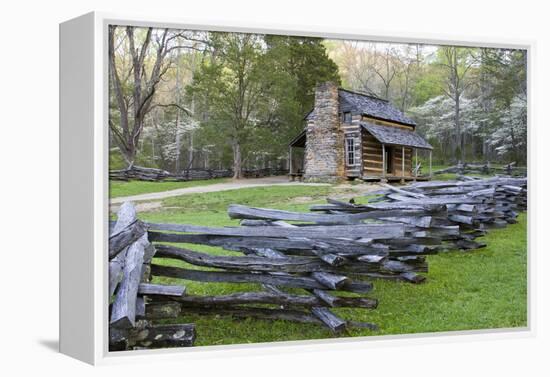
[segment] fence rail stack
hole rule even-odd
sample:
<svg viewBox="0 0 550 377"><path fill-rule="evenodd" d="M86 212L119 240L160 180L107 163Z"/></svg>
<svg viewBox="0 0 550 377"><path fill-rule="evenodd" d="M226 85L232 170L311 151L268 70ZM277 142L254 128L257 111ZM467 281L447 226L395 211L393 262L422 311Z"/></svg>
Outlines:
<svg viewBox="0 0 550 377"><path fill-rule="evenodd" d="M495 166L488 163L467 163L459 163L453 166L435 171L432 173L435 175L452 173L457 174L483 174L487 175L494 174L505 174L511 176L526 176L528 168L517 166L516 162L512 162L503 166Z"/></svg>
<svg viewBox="0 0 550 377"><path fill-rule="evenodd" d="M158 297L181 297L185 292L185 288L181 286L169 286L150 283L151 275L150 263L156 251L148 239L147 227L137 217L134 206L126 201L119 210L116 222L110 231L109 244L109 297L111 298L109 324L109 351L115 351L146 348L159 348L193 346L195 338L195 328L193 324L152 324L157 319L164 318L166 313L159 313L147 305L148 300Z"/></svg>
<svg viewBox="0 0 550 377"><path fill-rule="evenodd" d="M118 170L111 170L108 177L112 180L124 181L135 180L156 182L163 181L181 181L202 180L220 178L229 178L233 176L233 170L229 169L202 169L196 168L188 169L176 174L160 169L137 166L133 166L129 168ZM279 175L286 175L288 170L273 168L263 168L261 169L243 169L243 176L246 178L258 178Z"/></svg>
<svg viewBox="0 0 550 377"><path fill-rule="evenodd" d="M445 206L439 205L377 204L366 206L361 206L329 199L329 204L312 206L313 210L327 213L305 213L231 205L228 210L229 217L242 220L241 224L249 226L260 225L280 225L289 226L286 221L300 222L291 226L297 229L319 230L326 233L322 242L313 242L303 239L283 240L271 247L287 254L304 256L319 255L324 258L338 259L341 264L340 269L353 276L364 278L379 278L408 281L414 283L421 283L426 278L418 273L427 272L428 268L424 256L438 252L438 246L424 235L410 234L410 227L427 227L431 225L433 217L442 212ZM359 233L355 231L358 227L368 225L382 229L386 227L400 226L400 233L395 232L391 237L378 237L373 233ZM333 232L338 228L347 229L346 235L339 235ZM240 250L246 251L246 245L239 245ZM422 242L426 245L419 246Z"/></svg>
<svg viewBox="0 0 550 377"><path fill-rule="evenodd" d="M387 239L403 235L403 225L383 226L379 224L325 225L314 225L295 226L282 221L268 222L244 221L242 226L218 228L177 224L148 224L149 238L155 245L157 251L155 258L175 259L190 264L192 268L173 267L162 263L152 263L151 274L155 276L214 283L259 283L263 290L216 296L188 295L178 298L155 300L151 304L158 308L165 306L178 307L179 312L225 314L237 317L251 317L265 319L278 319L321 324L336 332L341 332L349 326L356 326L374 329L374 324L342 319L330 310L334 307L349 307L371 309L377 308L378 301L365 295L372 291L372 283L349 277L379 268L376 264L367 259L351 264L343 257L335 253L331 245L338 245L338 237L346 238L368 236L372 239ZM243 253L235 256L221 256L190 250L180 246L173 246L174 243L216 246ZM380 251L370 246L370 242L358 242L354 251L346 250L348 254L376 257ZM342 239L340 247L344 250L347 243ZM346 295L338 294L346 291Z"/></svg>
<svg viewBox="0 0 550 377"><path fill-rule="evenodd" d="M515 223L519 213L527 209L527 178L495 177L484 179L460 176L458 181L436 181L415 183L405 187L395 188L390 186L385 190L379 191L383 196L376 200L387 203L418 204L445 204L447 215L438 217L434 224L434 230L458 228L458 234L442 234L445 248L457 248L465 250L480 248L486 246L482 243L476 242L475 238L485 235L487 230L493 228L502 228L511 223Z"/></svg>
<svg viewBox="0 0 550 377"><path fill-rule="evenodd" d="M125 203L120 209L110 237L110 294L114 296L111 312L111 349L129 349L193 345L195 334L194 324L154 325L154 320L162 319L178 322L178 317L190 313L225 315L266 319L278 319L324 325L334 332L340 332L351 326L376 329L375 324L342 317L331 309L341 307L375 309L379 302L370 296L373 286L369 279L378 278L420 283L424 281L428 266L425 256L449 249L469 250L485 246L474 239L485 234L488 229L516 222L518 213L527 209L527 182L525 178L497 177L486 179L462 177L457 181L423 182L401 187L386 186L365 204L328 199L326 204L317 204L307 213L234 205L228 207L228 217L240 220L240 226L214 227L179 224L144 223L138 220L131 203ZM188 292L184 286L151 284L153 277L180 279L205 283L257 284L260 289L221 295L207 295ZM229 255L218 255L189 249L193 245L206 245L240 253ZM179 261L176 266L171 260Z"/></svg>

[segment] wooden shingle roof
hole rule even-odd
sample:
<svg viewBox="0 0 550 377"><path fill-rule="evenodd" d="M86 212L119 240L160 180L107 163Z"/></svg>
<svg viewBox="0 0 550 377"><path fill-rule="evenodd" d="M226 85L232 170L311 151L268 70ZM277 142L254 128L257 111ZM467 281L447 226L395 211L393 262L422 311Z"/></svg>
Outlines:
<svg viewBox="0 0 550 377"><path fill-rule="evenodd" d="M339 97L340 111L347 112L357 113L381 120L385 120L415 127L416 123L405 115L388 101L374 96L356 92L340 88L338 91L339 93ZM308 120L314 119L314 109L309 113L308 113L305 119Z"/></svg>
<svg viewBox="0 0 550 377"><path fill-rule="evenodd" d="M433 149L433 147L419 135L416 132L389 126L383 126L377 125L367 122L361 122L360 125L376 138L381 143L389 145L395 145L411 147L422 149Z"/></svg>

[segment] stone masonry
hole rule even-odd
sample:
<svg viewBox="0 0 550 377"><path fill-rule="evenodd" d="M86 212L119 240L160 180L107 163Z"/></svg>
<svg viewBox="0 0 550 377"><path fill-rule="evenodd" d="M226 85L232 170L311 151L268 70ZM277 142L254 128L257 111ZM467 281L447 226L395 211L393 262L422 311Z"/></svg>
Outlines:
<svg viewBox="0 0 550 377"><path fill-rule="evenodd" d="M314 119L308 122L306 133L307 140L306 144L304 160L304 180L311 182L335 182L344 178L345 174L344 159L344 137L343 132L340 126L338 88L333 82L327 82L316 86L315 96Z"/></svg>

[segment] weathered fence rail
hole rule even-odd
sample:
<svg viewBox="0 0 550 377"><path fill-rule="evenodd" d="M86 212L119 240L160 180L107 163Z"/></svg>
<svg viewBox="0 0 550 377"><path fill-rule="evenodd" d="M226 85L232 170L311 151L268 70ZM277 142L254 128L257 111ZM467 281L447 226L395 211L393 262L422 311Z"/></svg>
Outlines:
<svg viewBox="0 0 550 377"><path fill-rule="evenodd" d="M109 293L111 298L109 326L109 349L113 351L144 348L180 347L193 345L195 337L194 324L154 325L151 320L164 316L159 315L159 310L149 309L146 301L148 297L181 297L185 292L185 288L181 286L170 286L150 284L151 274L150 263L156 251L153 245L148 240L147 228L137 217L135 209L131 203L126 202L119 209L117 220L110 232L109 245Z"/></svg>
<svg viewBox="0 0 550 377"><path fill-rule="evenodd" d="M458 181L443 181L421 182L397 189L388 185L385 190L378 191L382 196L377 199L380 203L399 203L413 205L420 205L445 203L446 210L433 217L432 226L424 230L419 228L414 230L419 236L422 232L433 235L439 233L444 248L474 249L485 245L473 240L484 235L488 229L503 227L510 223L515 223L518 213L527 209L527 178L497 177L483 179L460 176ZM453 233L450 229L457 229L458 233Z"/></svg>
<svg viewBox="0 0 550 377"><path fill-rule="evenodd" d="M233 171L230 169L199 169L195 168L186 170L176 174L161 169L133 166L129 168L118 170L111 170L108 177L112 180L117 180L126 181L130 180L153 181L179 181L204 180L218 178L228 178L233 176ZM246 169L242 172L245 178L257 178L278 175L286 175L288 170L273 168L265 168L263 169Z"/></svg>
<svg viewBox="0 0 550 377"><path fill-rule="evenodd" d="M366 205L327 199L327 204L315 205L306 213L233 205L228 208L229 217L240 220L240 226L218 228L183 224L150 224L139 221L131 204L125 203L120 209L117 222L111 227L110 246L110 273L109 290L112 295L110 345L112 350L144 348L191 346L196 332L193 324L155 324L156 319L176 319L186 313L214 314L265 319L278 319L323 325L335 332L340 332L351 326L375 329L376 325L341 317L331 310L340 307L375 309L379 301L369 296L374 286L366 279L379 278L419 283L424 281L428 266L425 256L449 249L471 250L485 246L474 239L486 234L487 229L515 223L518 213L527 209L527 180L523 178L499 177L480 179L462 177L458 181L423 182L397 188L386 184ZM249 283L258 284L259 290L220 295L200 295L188 291L185 286L152 284L152 277L172 278L198 282L236 284ZM189 249L194 245L216 246L240 254L216 255ZM177 267L168 260L180 261Z"/></svg>
<svg viewBox="0 0 550 377"><path fill-rule="evenodd" d="M378 268L366 261L356 266L349 264L344 265L345 259L333 254L325 248L330 246L322 240L338 237L350 237L354 234L365 235L382 239L398 236L403 233L403 227L399 225L384 227L379 224L355 224L351 226L296 226L279 221L260 223L246 223L238 227L214 228L175 224L148 224L150 240L157 246L156 258L166 258L179 260L195 266L210 268L206 270L168 266L164 263L152 263L151 275L203 282L244 283L259 283L264 290L220 296L197 296L189 295L169 301L180 303L182 311L190 312L227 314L238 317L246 316L258 318L281 319L323 324L335 332L343 331L347 326L359 326L375 328L374 324L354 322L342 319L330 311L330 307L350 307L375 309L378 300L363 296L372 290L372 283L350 278L347 274L359 274ZM160 242L213 245L240 252L244 255L218 256L169 245L159 244ZM287 288L302 289L304 294L293 294L286 292ZM284 251L302 247L303 253L288 253ZM353 297L337 296L340 291L353 293ZM266 304L272 307L250 306ZM162 305L157 301L154 305Z"/></svg>
<svg viewBox="0 0 550 377"><path fill-rule="evenodd" d="M501 167L493 166L488 163L458 163L457 165L435 171L433 173L434 175L450 173L460 174L464 174L473 173L490 175L491 174L504 174L516 176L526 176L527 171L527 167L518 167L515 161Z"/></svg>

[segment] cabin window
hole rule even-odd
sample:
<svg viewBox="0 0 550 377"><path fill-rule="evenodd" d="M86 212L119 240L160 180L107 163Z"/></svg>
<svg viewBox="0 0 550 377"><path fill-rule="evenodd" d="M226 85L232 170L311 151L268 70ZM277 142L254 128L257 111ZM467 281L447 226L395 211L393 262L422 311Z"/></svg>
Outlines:
<svg viewBox="0 0 550 377"><path fill-rule="evenodd" d="M355 145L355 138L349 137L350 138L346 138L346 162L348 166L352 166L355 165L355 150L356 152Z"/></svg>
<svg viewBox="0 0 550 377"><path fill-rule="evenodd" d="M352 121L352 117L351 112L344 112L343 115L343 122L346 123L351 123Z"/></svg>

